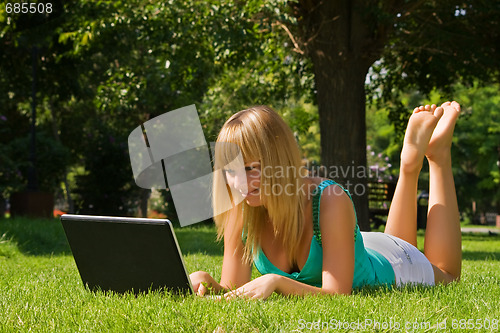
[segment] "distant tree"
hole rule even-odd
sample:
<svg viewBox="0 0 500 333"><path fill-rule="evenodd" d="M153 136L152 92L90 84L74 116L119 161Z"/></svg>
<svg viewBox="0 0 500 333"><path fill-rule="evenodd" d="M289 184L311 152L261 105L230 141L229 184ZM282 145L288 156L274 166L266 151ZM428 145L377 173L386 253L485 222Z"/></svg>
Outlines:
<svg viewBox="0 0 500 333"><path fill-rule="evenodd" d="M475 202L476 214L490 212L500 212L500 157L499 153L500 137L500 86L496 84L490 84L486 85L475 82L471 87L460 83L452 85L453 97L462 104L462 113L456 124L452 149L453 169L460 212L471 217L473 212L473 202ZM380 109L371 104L367 113L367 138L371 151L368 155L381 153L388 156L392 171L397 176L399 152L402 146L401 133L397 134L394 128L394 124L388 121L389 110L392 105L385 105ZM434 90L426 97L419 92L405 93L400 93L400 102L404 105L411 105L415 103L430 104L441 102L449 97L446 93L438 90ZM424 163L419 184L422 190L429 190L429 177L427 164Z"/></svg>
<svg viewBox="0 0 500 333"><path fill-rule="evenodd" d="M398 101L398 92L415 88L424 93L458 80L471 83L474 77L484 81L498 75L498 23L499 3L475 0L465 4L449 0L437 1L321 1L317 0L277 1L151 1L147 0L115 1L70 0L54 2L54 12L49 15L9 15L0 11L0 101L5 107L5 127L14 124L24 131L28 126L26 112L30 97L27 87L31 85L30 52L33 43L39 45L39 125L46 127L73 152L73 166L86 166L82 173L91 172L92 158L86 155L89 136L98 137L96 130L109 132L115 140L124 140L132 128L155 116L178 107L198 103L205 130L210 141L229 114L249 104L270 104L282 112L300 137L317 120L313 114L297 105L314 101L318 104L321 141L321 164L341 168L341 182L350 181L361 227L368 230L366 195L357 195L353 183L365 185L366 179L356 172L352 177L352 168L366 167L366 141L365 108L367 91L380 100ZM395 102L389 115L395 124L402 124L407 116L402 104ZM371 82L377 89L365 91L365 79L370 67L374 70Z"/></svg>
<svg viewBox="0 0 500 333"><path fill-rule="evenodd" d="M52 14L33 16L0 13L4 23L0 31L0 58L0 82L3 88L0 99L7 109L2 125L28 130L30 117L25 116L29 107L31 79L31 49L35 44L39 50L39 63L38 126L48 128L58 140L71 149L73 171L77 176L73 186L81 209L89 212L90 207L101 213L108 209L122 208L122 213L126 211L125 202L117 205L118 199L130 202L134 187L130 165L119 151L126 151L126 139L131 130L149 119L168 111L194 103L200 105L210 87L235 82L240 83L238 96L229 100L243 102L239 97L245 96L248 100L268 102L274 91L286 92L286 87L272 78L266 86L246 82L247 73L258 79L261 74L284 78L290 73L275 70L282 62L285 52L279 44L262 46L271 32L267 28L273 24L262 15L261 1L250 1L245 7L232 2L167 2L139 0L125 2L74 0L63 3L58 2ZM235 109L226 108L223 112L215 91L215 101L208 98L200 112L207 133L215 133L224 118ZM279 56L271 62L258 60L264 54L269 59L274 58L274 49ZM117 200L103 200L103 196L110 197L112 187ZM7 143L19 135L10 132ZM103 168L103 163L108 163L110 167ZM15 122L20 117L24 122ZM244 68L255 70L245 72Z"/></svg>
<svg viewBox="0 0 500 333"><path fill-rule="evenodd" d="M57 130L47 121L48 113L40 113L41 106L50 102L47 96L51 96L52 100L69 98L73 83L72 77L74 73L69 66L59 73L56 54L64 53L64 49L54 43L56 28L65 23L61 1L52 1L46 11L44 2L37 7L45 12L35 15L27 15L15 10L16 3L4 3L0 10L0 101L4 120L0 125L0 131L4 132L0 139L0 144L4 146L5 151L1 158L12 163L1 163L5 169L4 174L9 176L1 180L7 190L7 194L26 189L27 173L39 179L29 185L34 189L52 192L57 191L68 162L66 150L52 133L57 134ZM31 112L34 95L36 103L37 138L32 141L30 135ZM32 159L30 149L32 142L36 152ZM49 49L53 53L46 53Z"/></svg>
<svg viewBox="0 0 500 333"><path fill-rule="evenodd" d="M464 105L462 119L459 119L457 126L453 152L454 156L457 191L459 195L459 203L462 211L472 213L472 203L476 202L476 213L495 212L500 215L500 88L498 84L484 87L476 83L473 87L467 88L462 85L457 86L456 95Z"/></svg>

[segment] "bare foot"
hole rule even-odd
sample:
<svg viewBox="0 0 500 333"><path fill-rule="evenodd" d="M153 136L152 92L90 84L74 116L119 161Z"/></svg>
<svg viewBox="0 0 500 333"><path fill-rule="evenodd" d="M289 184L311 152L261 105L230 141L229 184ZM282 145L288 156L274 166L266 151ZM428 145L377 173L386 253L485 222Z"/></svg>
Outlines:
<svg viewBox="0 0 500 333"><path fill-rule="evenodd" d="M401 154L401 172L417 173L421 170L424 156L428 148L429 142L435 128L443 114L443 108L439 107L426 105L415 108L409 120L405 134L403 148Z"/></svg>
<svg viewBox="0 0 500 333"><path fill-rule="evenodd" d="M460 105L454 101L452 102L446 102L442 104L444 114L439 121L433 133L426 151L425 154L430 161L434 161L449 157L451 149L453 134L455 125L460 112Z"/></svg>

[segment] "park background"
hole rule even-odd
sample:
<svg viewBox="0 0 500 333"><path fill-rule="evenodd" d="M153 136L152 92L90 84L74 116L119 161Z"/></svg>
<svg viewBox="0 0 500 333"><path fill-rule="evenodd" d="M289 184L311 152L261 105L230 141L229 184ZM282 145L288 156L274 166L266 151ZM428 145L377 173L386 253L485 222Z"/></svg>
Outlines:
<svg viewBox="0 0 500 333"><path fill-rule="evenodd" d="M279 111L293 129L309 166L321 165L345 170L364 166L371 177L357 177L352 172L339 173L338 181L343 185L348 181L365 186L371 181L393 181L397 178L400 148L406 122L414 106L456 99L463 107L463 114L457 125L453 151L454 169L461 214L465 221L493 222L500 211L500 102L499 85L500 5L498 1L420 1L362 2L340 1L329 3L314 1L52 1L43 13L24 13L5 2L0 9L0 100L0 215L4 213L7 199L20 192L48 192L55 196L56 207L61 211L93 214L141 216L158 214L176 220L176 214L168 191L152 194L135 186L128 155L127 138L132 130L149 119L180 107L196 104L208 143L215 140L218 131L230 114L252 105L267 104ZM354 196L361 228L368 230L368 191ZM420 188L427 190L425 168Z"/></svg>
<svg viewBox="0 0 500 333"><path fill-rule="evenodd" d="M20 206L20 212L50 217L61 212L110 215L164 217L177 221L169 191L151 193L134 184L126 140L131 131L149 119L186 105L196 104L207 142L213 141L225 120L236 111L257 104L269 104L281 114L294 131L308 165L344 168L355 166L373 170L372 177L340 177L339 182L355 181L366 187L368 183L391 182L397 178L402 136L412 109L417 105L454 99L462 104L462 115L456 126L453 150L454 167L462 224L494 222L500 211L500 88L499 83L500 1L403 1L319 1L315 0L179 1L132 0L128 1L35 1L37 13L23 13L21 1L1 1L0 13L0 332L65 331L249 332L334 331L497 331L500 318L500 244L499 237L489 232L463 235L463 274L460 283L432 288L363 289L354 291L353 296L284 297L273 295L264 302L215 302L193 297L176 296L164 291L138 295L90 292L84 288L58 218L12 217L13 198L38 198L37 203L47 200L49 208ZM215 227L209 222L176 230L188 271L205 270L217 279L221 278L222 244L215 242ZM368 229L369 203L367 195L355 196L361 228ZM428 188L426 166L419 182L422 193ZM380 327L350 325L367 321L378 322ZM423 231L419 231L419 249L423 248Z"/></svg>

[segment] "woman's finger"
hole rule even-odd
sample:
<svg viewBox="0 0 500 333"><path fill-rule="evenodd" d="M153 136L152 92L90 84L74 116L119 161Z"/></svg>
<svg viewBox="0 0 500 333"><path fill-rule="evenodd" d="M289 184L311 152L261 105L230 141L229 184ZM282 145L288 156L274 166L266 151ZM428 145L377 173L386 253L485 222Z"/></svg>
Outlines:
<svg viewBox="0 0 500 333"><path fill-rule="evenodd" d="M208 290L207 289L203 283L199 283L201 284L199 285L197 294L200 296L204 296Z"/></svg>

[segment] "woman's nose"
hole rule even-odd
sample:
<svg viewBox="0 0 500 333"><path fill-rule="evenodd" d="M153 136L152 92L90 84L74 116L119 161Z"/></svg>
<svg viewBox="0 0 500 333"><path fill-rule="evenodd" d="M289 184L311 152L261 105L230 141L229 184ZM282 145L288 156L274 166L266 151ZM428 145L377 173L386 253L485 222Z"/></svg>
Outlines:
<svg viewBox="0 0 500 333"><path fill-rule="evenodd" d="M242 193L246 193L248 189L247 182L246 172L243 170L241 171L237 171L234 176L233 181L233 187Z"/></svg>

